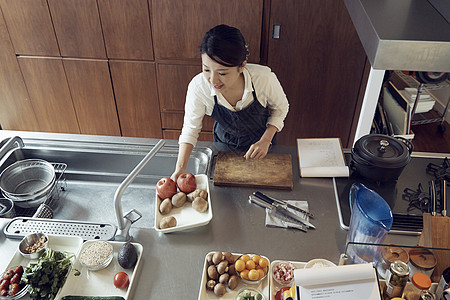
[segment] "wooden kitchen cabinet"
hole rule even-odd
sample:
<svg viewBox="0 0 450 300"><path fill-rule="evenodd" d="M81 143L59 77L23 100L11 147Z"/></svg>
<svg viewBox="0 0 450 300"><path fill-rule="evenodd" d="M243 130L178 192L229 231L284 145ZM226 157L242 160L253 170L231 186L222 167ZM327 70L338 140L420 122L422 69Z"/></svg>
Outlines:
<svg viewBox="0 0 450 300"><path fill-rule="evenodd" d="M31 101L20 70L12 44L9 38L8 32L1 11L0 12L0 107L0 124L2 129L13 130L23 130L27 131L34 130L39 130L39 123L34 111Z"/></svg>
<svg viewBox="0 0 450 300"><path fill-rule="evenodd" d="M141 137L162 138L162 132L157 91L155 63L151 62L127 61L120 61L112 60L110 63L111 74L122 135L130 137Z"/></svg>
<svg viewBox="0 0 450 300"><path fill-rule="evenodd" d="M103 135L120 136L121 134L110 76L108 62L104 60L68 59L63 59L63 63L75 110L81 134L86 134Z"/></svg>
<svg viewBox="0 0 450 300"><path fill-rule="evenodd" d="M59 50L54 31L51 18L46 0L1 0L0 4L16 54L25 55L60 56Z"/></svg>
<svg viewBox="0 0 450 300"><path fill-rule="evenodd" d="M366 59L365 53L343 2L338 0L328 1L326 6L321 1L308 0L287 0L282 2L278 1L271 1L269 35L274 25L280 25L280 39L269 38L267 63L277 75L289 100L290 106L284 129L277 137L280 144L296 145L296 138L317 137L340 137L345 148L353 141L350 135L352 126L356 126L358 114L356 110L359 99L358 94L362 83Z"/></svg>
<svg viewBox="0 0 450 300"><path fill-rule="evenodd" d="M174 59L197 60L200 58L199 51L199 47L204 34L210 29L215 26L223 23L240 29L249 45L251 62L259 62L260 58L261 28L263 12L263 0L248 0L244 1L240 0L219 1L201 0L181 0L177 1L155 0L151 0L152 21L155 55L156 59Z"/></svg>
<svg viewBox="0 0 450 300"><path fill-rule="evenodd" d="M107 53L108 58L113 59L125 59L148 60L153 60L153 50L149 12L149 8L147 0L98 0L99 9Z"/></svg>
<svg viewBox="0 0 450 300"><path fill-rule="evenodd" d="M63 57L94 58L106 58L106 54L98 10L97 4L96 0L48 0L48 2L61 54Z"/></svg>
<svg viewBox="0 0 450 300"><path fill-rule="evenodd" d="M61 58L46 58L24 57L17 57L33 106L36 115L39 119L39 130L47 132L74 133L80 133L78 125L77 118L67 82Z"/></svg>

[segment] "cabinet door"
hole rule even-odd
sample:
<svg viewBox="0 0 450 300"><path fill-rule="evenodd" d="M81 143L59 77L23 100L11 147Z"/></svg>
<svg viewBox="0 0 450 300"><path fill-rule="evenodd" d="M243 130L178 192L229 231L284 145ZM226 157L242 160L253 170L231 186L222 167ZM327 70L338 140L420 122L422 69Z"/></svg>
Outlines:
<svg viewBox="0 0 450 300"><path fill-rule="evenodd" d="M14 47L16 54L26 55L59 56L59 51L48 7L46 0L36 0L32 1L26 0L1 0L0 3Z"/></svg>
<svg viewBox="0 0 450 300"><path fill-rule="evenodd" d="M48 0L54 27L62 56L67 57L100 58L106 58L106 55L96 0Z"/></svg>
<svg viewBox="0 0 450 300"><path fill-rule="evenodd" d="M201 71L200 65L185 65L163 64L158 64L158 91L160 102L160 107L162 122L162 127L165 129L181 129L183 124L184 110L187 88L191 79ZM212 131L214 120L208 116L204 117L202 131Z"/></svg>
<svg viewBox="0 0 450 300"><path fill-rule="evenodd" d="M157 95L156 76L155 64L150 62L120 61L110 61L110 67L114 90L122 134L124 136L135 137L162 138L161 120Z"/></svg>
<svg viewBox="0 0 450 300"><path fill-rule="evenodd" d="M176 1L158 0L151 0L152 26L154 41L155 53L156 59L199 59L199 48L203 35L210 29L219 24L226 24L236 27L240 29L249 45L250 53L249 61L254 62L259 62L260 56L260 50L263 4L263 0L244 0L213 1L207 0L180 0Z"/></svg>
<svg viewBox="0 0 450 300"><path fill-rule="evenodd" d="M71 133L80 133L75 112L65 74L63 64L61 58L42 58L18 57L19 64L35 111L36 116L38 116L40 125L40 130L48 132Z"/></svg>
<svg viewBox="0 0 450 300"><path fill-rule="evenodd" d="M111 82L108 64L106 60L63 59L64 68L65 70L81 133L84 134L91 134L120 136L120 130Z"/></svg>
<svg viewBox="0 0 450 300"><path fill-rule="evenodd" d="M307 137L340 137L344 146L350 141L349 137L354 119L359 90L363 76L366 56L346 9L343 1L328 1L326 6L321 1L309 0L287 0L282 2L278 1L271 1L270 29L274 25L281 25L280 39L269 39L268 64L277 75L282 85L290 103L290 109L285 122L285 127L278 137L279 143L295 145L296 138Z"/></svg>
<svg viewBox="0 0 450 300"><path fill-rule="evenodd" d="M0 86L0 124L2 129L15 130L38 131L40 128L29 96L13 49L3 17L0 11Z"/></svg>
<svg viewBox="0 0 450 300"><path fill-rule="evenodd" d="M126 59L153 60L153 48L152 44L149 14L149 9L147 0L98 0L99 9L107 53L108 57L114 59Z"/></svg>

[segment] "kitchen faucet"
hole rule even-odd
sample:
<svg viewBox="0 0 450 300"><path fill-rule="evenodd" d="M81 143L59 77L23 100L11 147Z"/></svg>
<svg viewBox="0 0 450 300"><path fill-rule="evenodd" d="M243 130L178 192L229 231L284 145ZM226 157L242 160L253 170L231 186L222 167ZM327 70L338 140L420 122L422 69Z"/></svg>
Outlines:
<svg viewBox="0 0 450 300"><path fill-rule="evenodd" d="M16 144L21 148L24 147L24 143L22 139L18 136L14 136L14 137L9 138L9 140L4 144L0 150L0 159L2 159L9 150L11 150L15 143ZM1 163L3 163L2 161Z"/></svg>
<svg viewBox="0 0 450 300"><path fill-rule="evenodd" d="M128 234L132 224L137 221L142 217L141 213L135 209L131 210L122 217L122 210L121 201L122 195L127 187L129 186L142 170L158 151L162 148L165 143L165 140L160 140L151 150L131 172L118 187L115 193L114 198L116 216L118 224L118 228L117 232L115 236L115 240L120 241L129 241L133 238Z"/></svg>

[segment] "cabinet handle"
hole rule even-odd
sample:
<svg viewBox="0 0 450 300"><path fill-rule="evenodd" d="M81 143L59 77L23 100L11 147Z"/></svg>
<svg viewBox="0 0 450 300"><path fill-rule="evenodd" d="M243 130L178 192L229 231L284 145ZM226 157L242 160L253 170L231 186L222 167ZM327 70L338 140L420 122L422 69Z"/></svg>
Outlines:
<svg viewBox="0 0 450 300"><path fill-rule="evenodd" d="M275 24L273 25L272 38L275 39L279 39L280 37L280 29L281 25Z"/></svg>

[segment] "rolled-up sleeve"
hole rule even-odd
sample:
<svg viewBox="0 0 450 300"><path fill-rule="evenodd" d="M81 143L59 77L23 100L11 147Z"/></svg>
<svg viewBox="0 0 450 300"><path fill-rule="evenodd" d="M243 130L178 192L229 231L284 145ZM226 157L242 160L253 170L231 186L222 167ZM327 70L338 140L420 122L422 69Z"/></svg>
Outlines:
<svg viewBox="0 0 450 300"><path fill-rule="evenodd" d="M267 104L270 109L270 115L268 119L267 123L276 127L278 132L282 130L284 126L284 121L286 117L289 110L289 105L288 100L279 81L274 73L272 73L268 76L267 93Z"/></svg>
<svg viewBox="0 0 450 300"><path fill-rule="evenodd" d="M187 143L191 144L195 146L197 142L200 130L201 132L203 118L206 112L206 107L202 98L198 91L196 83L196 77L189 84L186 97L184 121L182 130L181 134L179 138L179 144L183 143Z"/></svg>

